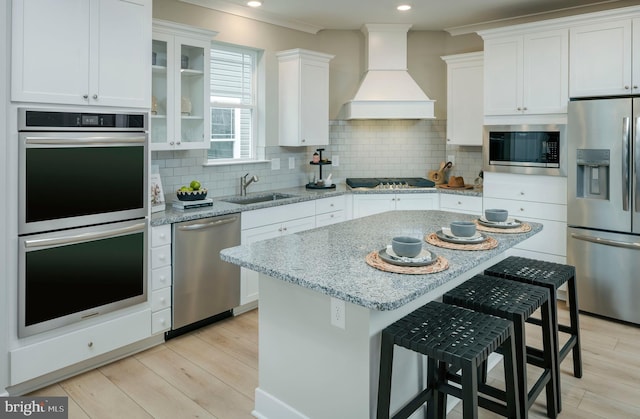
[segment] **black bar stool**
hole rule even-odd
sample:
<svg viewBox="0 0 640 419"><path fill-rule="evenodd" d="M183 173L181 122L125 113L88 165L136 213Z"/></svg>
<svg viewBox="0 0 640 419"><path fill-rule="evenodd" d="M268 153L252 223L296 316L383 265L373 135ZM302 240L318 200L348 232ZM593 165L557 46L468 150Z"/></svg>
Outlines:
<svg viewBox="0 0 640 419"><path fill-rule="evenodd" d="M444 294L443 302L504 318L512 321L514 325L515 354L519 395L519 401L521 417L527 418L529 409L542 391L546 388L546 398L547 416L553 418L557 417L558 411L557 397L560 391L557 387L555 353L553 329L551 322L551 309L549 301L549 292L546 288L484 275L476 275L459 286ZM543 355L541 360L535 357L529 357L526 343L525 322L537 309L541 309L542 321ZM529 392L527 384L527 363L542 368L542 372Z"/></svg>
<svg viewBox="0 0 640 419"><path fill-rule="evenodd" d="M463 418L468 419L478 418L478 405L510 418L519 418L519 412L514 353L513 324L508 320L437 302L430 302L385 328L382 333L377 412L377 419L386 419L390 417L391 383L394 345L400 346L428 357L427 387L409 401L395 414L392 418L406 418L428 401L428 418L444 418L446 414L446 395L450 394L463 400ZM478 368L498 347L502 350L504 357L506 390L501 392L505 404L501 404L480 396L478 392L479 385L490 387L478 381ZM449 371L462 370L461 389L448 383L447 378Z"/></svg>
<svg viewBox="0 0 640 419"><path fill-rule="evenodd" d="M560 388L560 364L572 350L573 355L573 375L578 378L582 378L582 364L579 325L579 315L578 300L576 288L575 267L573 266L515 256L511 256L485 270L485 274L540 286L548 288L551 294L552 320L556 338L555 346L558 353L556 357L558 374L558 388ZM559 324L557 309L557 301L556 290L566 282L567 284L567 294L569 306L570 325ZM558 350L560 344L559 332L569 334L569 340ZM539 324L538 319L530 318L529 323Z"/></svg>

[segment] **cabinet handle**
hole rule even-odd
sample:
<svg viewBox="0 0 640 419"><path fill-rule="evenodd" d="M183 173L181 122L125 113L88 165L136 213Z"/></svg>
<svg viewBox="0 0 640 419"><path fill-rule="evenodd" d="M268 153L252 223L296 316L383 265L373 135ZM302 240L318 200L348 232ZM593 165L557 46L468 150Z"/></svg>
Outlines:
<svg viewBox="0 0 640 419"><path fill-rule="evenodd" d="M93 342L91 341L88 342L88 347L91 348L93 347Z"/></svg>

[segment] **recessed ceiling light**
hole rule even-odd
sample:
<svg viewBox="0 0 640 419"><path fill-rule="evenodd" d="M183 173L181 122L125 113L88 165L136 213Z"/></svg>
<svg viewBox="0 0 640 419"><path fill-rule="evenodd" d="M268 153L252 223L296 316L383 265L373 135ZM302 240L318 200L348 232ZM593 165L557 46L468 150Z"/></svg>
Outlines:
<svg viewBox="0 0 640 419"><path fill-rule="evenodd" d="M262 1L256 0L251 0L247 2L247 5L250 7L256 8L261 6L262 5Z"/></svg>
<svg viewBox="0 0 640 419"><path fill-rule="evenodd" d="M400 11L407 11L411 9L411 5L406 4L402 4L402 5L397 6L397 10Z"/></svg>

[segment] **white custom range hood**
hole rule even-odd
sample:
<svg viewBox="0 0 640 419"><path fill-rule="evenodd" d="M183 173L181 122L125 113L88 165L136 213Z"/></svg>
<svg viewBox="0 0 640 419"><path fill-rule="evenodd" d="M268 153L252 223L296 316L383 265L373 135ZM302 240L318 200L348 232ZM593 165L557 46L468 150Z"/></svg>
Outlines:
<svg viewBox="0 0 640 419"><path fill-rule="evenodd" d="M362 29L367 38L368 70L363 76L360 86L354 98L345 104L343 109L345 119L434 119L434 101L427 96L409 74L407 70L407 33L411 26L407 24L365 24Z"/></svg>

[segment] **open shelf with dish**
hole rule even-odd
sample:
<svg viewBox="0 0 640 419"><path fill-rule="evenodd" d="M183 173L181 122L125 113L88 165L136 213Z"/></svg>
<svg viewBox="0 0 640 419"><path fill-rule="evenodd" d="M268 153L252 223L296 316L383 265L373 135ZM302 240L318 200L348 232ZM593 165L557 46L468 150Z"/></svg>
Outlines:
<svg viewBox="0 0 640 419"><path fill-rule="evenodd" d="M326 181L323 177L322 169L324 165L330 165L333 163L331 161L322 157L322 153L324 150L324 148L318 148L314 154L314 160L310 161L310 165L318 166L319 170L319 176L317 181L308 183L306 186L307 189L335 189L336 185L333 183L326 185ZM318 155L317 162L315 156ZM331 182L330 178L328 182Z"/></svg>

